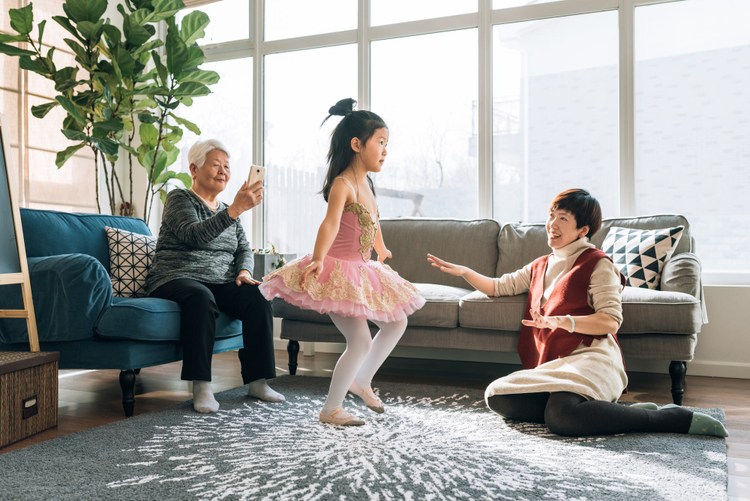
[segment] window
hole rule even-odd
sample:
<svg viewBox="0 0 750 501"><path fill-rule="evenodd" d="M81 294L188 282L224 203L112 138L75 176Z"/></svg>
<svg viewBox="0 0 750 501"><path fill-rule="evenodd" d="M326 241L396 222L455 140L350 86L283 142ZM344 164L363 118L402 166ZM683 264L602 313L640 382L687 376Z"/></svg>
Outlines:
<svg viewBox="0 0 750 501"><path fill-rule="evenodd" d="M332 117L321 127L330 107L340 99L357 96L357 54L355 44L270 55L265 57L265 161L266 171L265 214L265 237L281 252L312 253L319 226L325 215L326 205L320 192L327 171L326 156L330 142L330 135L340 117ZM298 78L305 74L310 78Z"/></svg>
<svg viewBox="0 0 750 501"><path fill-rule="evenodd" d="M689 219L704 271L712 272L750 273L750 232L746 223L750 209L748 165L750 161L750 122L747 117L750 106L750 33L747 22L750 17L750 3L742 0L693 0L637 8L635 20L635 138L636 214L681 213Z"/></svg>
<svg viewBox="0 0 750 501"><path fill-rule="evenodd" d="M264 4L265 12L264 37L266 41L336 32L340 31L353 30L357 28L357 6L358 2L350 0L266 0Z"/></svg>
<svg viewBox="0 0 750 501"><path fill-rule="evenodd" d="M516 7L530 5L545 3L557 2L562 0L493 0L492 9L499 9Z"/></svg>
<svg viewBox="0 0 750 501"><path fill-rule="evenodd" d="M372 176L376 187L381 217L411 216L473 218L478 216L477 192L478 183L476 150L472 141L473 108L476 104L478 92L477 29L456 31L373 42L371 46L372 84L371 110L380 115L389 127L390 135L387 159L381 172Z"/></svg>
<svg viewBox="0 0 750 501"><path fill-rule="evenodd" d="M600 201L605 217L619 215L619 130L618 109L619 103L617 13L613 11L495 26L493 36L493 216L504 222L545 221L549 203L558 193L570 188L585 188Z"/></svg>
<svg viewBox="0 0 750 501"><path fill-rule="evenodd" d="M239 40L244 40L250 37L250 2L246 0L223 0L212 3L200 4L194 8L184 9L177 14L177 22L181 23L183 18L192 11L199 10L207 14L211 21L205 30L206 36L198 41L201 45L216 44ZM192 2L184 2L189 6Z"/></svg>
<svg viewBox="0 0 750 501"><path fill-rule="evenodd" d="M371 25L376 26L449 16L468 13L477 12L477 0L464 0L460 1L450 0L410 0L406 2L401 0L371 0Z"/></svg>
<svg viewBox="0 0 750 501"><path fill-rule="evenodd" d="M189 107L181 106L178 110L181 116L195 123L201 130L200 138L183 127L184 135L178 146L181 152L179 162L173 167L183 172L189 172L188 151L197 140L218 139L229 149L231 178L224 192L219 195L219 199L228 204L232 203L235 195L243 183L247 180L252 162L252 121L253 111L252 92L253 70L251 57L203 64L200 69L216 71L220 76L219 82L211 86L212 94L195 99L193 105ZM249 238L251 231L252 211L247 211L240 216L245 231Z"/></svg>

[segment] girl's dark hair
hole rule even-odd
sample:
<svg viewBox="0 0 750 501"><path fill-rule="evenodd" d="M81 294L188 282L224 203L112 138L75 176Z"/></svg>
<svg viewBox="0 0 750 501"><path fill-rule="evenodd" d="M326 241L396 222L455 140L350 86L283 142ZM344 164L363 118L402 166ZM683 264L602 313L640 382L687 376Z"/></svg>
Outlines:
<svg viewBox="0 0 750 501"><path fill-rule="evenodd" d="M589 229L586 237L591 238L597 233L601 226L602 220L602 213L600 205L597 199L591 196L589 192L583 189L571 189L558 194L552 202L550 206L550 211L555 210L563 210L572 214L576 221L576 227L581 228L588 225Z"/></svg>
<svg viewBox="0 0 750 501"><path fill-rule="evenodd" d="M372 112L364 110L353 110L356 100L349 98L339 101L329 109L329 114L323 122L321 126L333 115L344 117L335 128L332 133L330 146L327 156L329 166L324 185L321 191L327 203L334 180L350 165L355 153L351 146L351 140L355 137L359 139L363 147L379 128L388 128L381 117ZM367 179L371 189L375 193L373 182L368 174Z"/></svg>

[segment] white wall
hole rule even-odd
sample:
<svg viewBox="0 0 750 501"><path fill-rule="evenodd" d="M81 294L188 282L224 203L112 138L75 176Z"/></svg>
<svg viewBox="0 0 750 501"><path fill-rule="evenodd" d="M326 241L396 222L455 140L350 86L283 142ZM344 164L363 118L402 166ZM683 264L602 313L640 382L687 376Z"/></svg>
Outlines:
<svg viewBox="0 0 750 501"><path fill-rule="evenodd" d="M705 290L709 323L704 326L698 338L698 344L694 360L687 365L688 375L750 379L750 329L743 317L744 308L750 303L750 286L706 286ZM520 369L520 361L516 353L498 353L458 350L397 347L391 356L398 357L518 364ZM633 360L626 359L627 371L635 372L668 373L669 361ZM344 345L335 343L314 343L314 351L339 353L343 351ZM286 340L279 339L280 321L276 318L275 325L276 349L286 349ZM301 343L300 358L305 347L306 343Z"/></svg>

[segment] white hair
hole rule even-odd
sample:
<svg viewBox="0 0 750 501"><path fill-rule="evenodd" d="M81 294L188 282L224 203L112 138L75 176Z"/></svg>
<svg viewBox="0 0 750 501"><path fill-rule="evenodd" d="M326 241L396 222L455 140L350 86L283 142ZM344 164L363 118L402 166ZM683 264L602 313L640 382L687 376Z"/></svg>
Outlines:
<svg viewBox="0 0 750 501"><path fill-rule="evenodd" d="M199 170L204 164L208 153L213 150L217 149L224 152L229 159L230 155L228 149L219 140L213 139L208 139L206 140L198 141L192 145L188 153L188 160L189 164L194 164Z"/></svg>

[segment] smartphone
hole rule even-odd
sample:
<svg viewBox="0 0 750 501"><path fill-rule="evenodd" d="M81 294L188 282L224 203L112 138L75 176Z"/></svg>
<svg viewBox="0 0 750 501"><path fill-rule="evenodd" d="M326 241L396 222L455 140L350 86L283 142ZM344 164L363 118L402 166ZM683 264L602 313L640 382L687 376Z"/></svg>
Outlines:
<svg viewBox="0 0 750 501"><path fill-rule="evenodd" d="M259 181L262 183L265 175L266 169L265 167L252 165L250 169L248 180L248 186L251 186Z"/></svg>

